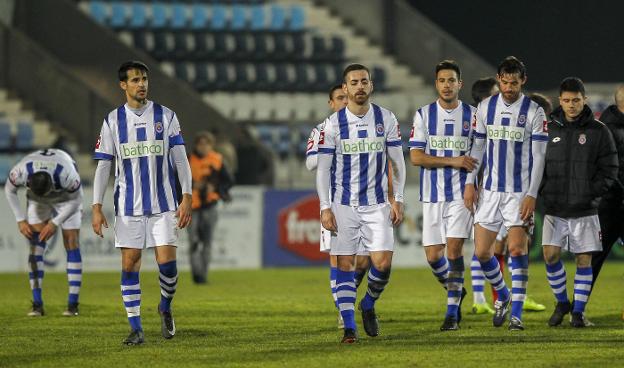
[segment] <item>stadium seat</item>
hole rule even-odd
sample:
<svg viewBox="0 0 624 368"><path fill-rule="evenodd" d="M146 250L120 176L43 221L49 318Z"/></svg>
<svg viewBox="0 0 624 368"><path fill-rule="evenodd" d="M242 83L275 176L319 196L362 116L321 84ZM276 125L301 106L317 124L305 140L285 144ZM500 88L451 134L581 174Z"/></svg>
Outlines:
<svg viewBox="0 0 624 368"><path fill-rule="evenodd" d="M232 35L219 32L214 35L214 38L213 59L220 60L228 59L227 58L229 54L228 38Z"/></svg>
<svg viewBox="0 0 624 368"><path fill-rule="evenodd" d="M234 50L232 56L237 60L242 60L246 61L253 57L253 52L250 45L251 41L250 36L246 33L239 32L234 34Z"/></svg>
<svg viewBox="0 0 624 368"><path fill-rule="evenodd" d="M12 145L12 138L11 127L9 121L3 118L0 118L0 150L5 152L10 150Z"/></svg>
<svg viewBox="0 0 624 368"><path fill-rule="evenodd" d="M89 5L89 12L92 18L97 22L103 25L107 24L108 17L107 8L105 4L99 1L91 1Z"/></svg>
<svg viewBox="0 0 624 368"><path fill-rule="evenodd" d="M227 86L228 89L234 91L241 91L245 92L251 90L251 85L248 70L248 63L237 63L235 66L235 77L234 82Z"/></svg>
<svg viewBox="0 0 624 368"><path fill-rule="evenodd" d="M152 18L150 24L151 28L158 29L165 28L168 22L167 15L167 11L165 5L161 3L154 3L152 6Z"/></svg>
<svg viewBox="0 0 624 368"><path fill-rule="evenodd" d="M329 86L334 81L330 81L328 77L327 69L327 65L326 65L322 63L316 63L315 65L314 63L315 79L315 85Z"/></svg>
<svg viewBox="0 0 624 368"><path fill-rule="evenodd" d="M273 35L273 43L274 45L273 52L269 54L272 59L277 61L284 60L288 59L290 52L288 45L288 41L286 33L280 32Z"/></svg>
<svg viewBox="0 0 624 368"><path fill-rule="evenodd" d="M256 63L255 66L255 79L253 85L255 90L260 91L264 91L268 90L270 86L270 82L268 72L268 67L266 63Z"/></svg>
<svg viewBox="0 0 624 368"><path fill-rule="evenodd" d="M252 31L265 30L265 14L263 6L251 6L250 23L250 30Z"/></svg>
<svg viewBox="0 0 624 368"><path fill-rule="evenodd" d="M205 60L211 57L214 49L215 39L212 33L196 32L193 34L195 47L193 51L193 58L196 60Z"/></svg>
<svg viewBox="0 0 624 368"><path fill-rule="evenodd" d="M147 52L151 53L153 51L148 49L146 37L147 37L147 33L141 30L136 30L132 32L133 44L135 47Z"/></svg>
<svg viewBox="0 0 624 368"><path fill-rule="evenodd" d="M287 65L284 63L276 63L275 66L275 80L272 87L276 90L281 91L290 91L291 84L289 78Z"/></svg>
<svg viewBox="0 0 624 368"><path fill-rule="evenodd" d="M226 8L220 5L216 5L212 7L212 12L209 25L211 29L216 31L223 30L226 28L227 23Z"/></svg>
<svg viewBox="0 0 624 368"><path fill-rule="evenodd" d="M13 159L11 156L3 155L1 156L0 157L0 184L5 184L8 179L8 177L13 165Z"/></svg>
<svg viewBox="0 0 624 368"><path fill-rule="evenodd" d="M290 153L291 145L290 130L288 126L278 126L275 128L277 135L277 142L274 142L274 146L276 151L280 158L285 159Z"/></svg>
<svg viewBox="0 0 624 368"><path fill-rule="evenodd" d="M291 53L293 59L302 60L306 59L305 51L306 47L305 39L303 33L291 33L292 45L292 49Z"/></svg>
<svg viewBox="0 0 624 368"><path fill-rule="evenodd" d="M230 76L228 70L228 64L220 62L216 64L215 69L214 89L221 91L226 90L230 84Z"/></svg>
<svg viewBox="0 0 624 368"><path fill-rule="evenodd" d="M328 51L328 59L332 61L338 61L340 62L344 60L345 50L345 43L343 39L334 35L331 39L331 45Z"/></svg>
<svg viewBox="0 0 624 368"><path fill-rule="evenodd" d="M297 32L303 30L305 26L305 12L302 6L296 5L292 6L290 10L291 12L288 24L288 30Z"/></svg>
<svg viewBox="0 0 624 368"><path fill-rule="evenodd" d="M126 27L127 18L126 5L123 3L114 2L111 6L111 16L109 24L112 28L116 29L120 29Z"/></svg>
<svg viewBox="0 0 624 368"><path fill-rule="evenodd" d="M314 60L323 61L328 59L328 54L324 38L319 36L312 36L312 52L310 58Z"/></svg>
<svg viewBox="0 0 624 368"><path fill-rule="evenodd" d="M273 31L281 31L285 29L286 21L285 10L283 6L277 5L272 5L270 9L271 9L271 18L270 22L269 29Z"/></svg>
<svg viewBox="0 0 624 368"><path fill-rule="evenodd" d="M372 72L372 76L375 86L375 87L378 91L382 91L386 90L386 76L385 71L383 68L379 67L373 67L371 71Z"/></svg>
<svg viewBox="0 0 624 368"><path fill-rule="evenodd" d="M182 60L186 59L191 52L188 43L188 38L186 33L178 32L174 34L174 48L172 54L173 58L177 60Z"/></svg>
<svg viewBox="0 0 624 368"><path fill-rule="evenodd" d="M132 3L131 6L130 19L128 25L129 28L134 29L142 29L146 28L148 21L147 23L146 5L139 3Z"/></svg>
<svg viewBox="0 0 624 368"><path fill-rule="evenodd" d="M308 65L301 63L297 63L295 69L295 77L293 85L294 90L300 92L304 92L309 91L315 87L311 80L309 77L308 69Z"/></svg>
<svg viewBox="0 0 624 368"><path fill-rule="evenodd" d="M208 91L212 89L212 85L208 73L208 67L206 63L195 63L195 78L192 83L195 89L201 92Z"/></svg>
<svg viewBox="0 0 624 368"><path fill-rule="evenodd" d="M168 58L171 56L170 49L171 51L170 45L167 37L172 36L166 32L161 30L162 31L157 31L153 33L154 37L154 48L151 54L158 60L163 60Z"/></svg>
<svg viewBox="0 0 624 368"><path fill-rule="evenodd" d="M207 8L201 4L192 4L192 14L190 26L192 30L203 30L207 26L208 20L207 12Z"/></svg>
<svg viewBox="0 0 624 368"><path fill-rule="evenodd" d="M185 29L187 25L188 21L186 10L187 8L184 4L174 3L172 6L172 16L170 25L172 29L177 30Z"/></svg>
<svg viewBox="0 0 624 368"><path fill-rule="evenodd" d="M33 127L31 122L19 122L17 126L17 131L15 145L16 150L29 150L33 148L34 136Z"/></svg>
<svg viewBox="0 0 624 368"><path fill-rule="evenodd" d="M175 69L175 74L176 78L186 81L190 80L189 79L187 67L187 64L184 62L177 62L174 67Z"/></svg>
<svg viewBox="0 0 624 368"><path fill-rule="evenodd" d="M253 48L252 57L257 60L265 60L271 55L268 51L267 39L265 34L259 32L255 32L252 34L253 42Z"/></svg>
<svg viewBox="0 0 624 368"><path fill-rule="evenodd" d="M246 11L245 7L239 5L235 5L231 7L232 15L230 22L230 29L234 31L240 31L245 29L247 25L247 20Z"/></svg>

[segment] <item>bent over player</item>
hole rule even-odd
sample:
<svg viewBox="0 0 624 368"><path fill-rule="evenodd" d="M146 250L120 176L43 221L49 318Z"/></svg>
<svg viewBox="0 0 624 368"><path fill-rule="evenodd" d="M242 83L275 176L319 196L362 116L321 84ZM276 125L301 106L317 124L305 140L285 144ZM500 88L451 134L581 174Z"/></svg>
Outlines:
<svg viewBox="0 0 624 368"><path fill-rule="evenodd" d="M28 154L10 171L9 180L5 185L5 193L9 204L15 216L19 230L32 243L29 258L30 271L29 275L33 298L32 309L27 315L35 317L44 315L42 292L42 283L44 275L44 254L46 243L54 234L59 226L62 228L63 243L67 253L67 274L69 286L68 307L63 313L64 316L78 316L79 295L82 281L82 264L79 246L79 231L81 226L82 204L83 195L80 178L74 161L68 153L58 149L44 149ZM27 214L23 215L17 193L20 187L27 187Z"/></svg>
<svg viewBox="0 0 624 368"><path fill-rule="evenodd" d="M369 70L361 64L352 64L345 69L343 75L343 89L348 93L348 106L329 116L320 134L317 176L317 191L320 199L321 221L324 228L332 232L331 254L337 256L337 302L344 321L344 332L343 343L357 342L356 327L354 316L356 293L354 277L355 255L360 243L370 252L371 264L368 275L368 291L359 304L365 331L369 336L376 336L380 333L374 304L389 281L394 242L392 225L399 225L403 218L403 193L405 178L405 164L403 158L398 122L392 112L370 103L373 86ZM387 173L388 155L394 166L393 184L395 201L391 206L387 201L388 182ZM336 169L332 176L332 165Z"/></svg>
<svg viewBox="0 0 624 368"><path fill-rule="evenodd" d="M144 343L144 335L140 317L141 291L139 280L142 250L146 248L154 248L159 270L161 297L158 309L161 319L161 330L164 338L171 339L176 331L171 309L171 303L176 290L178 276L176 258L177 228L184 228L191 223L191 173L177 116L172 110L147 99L148 85L148 68L143 62L131 61L121 65L118 71L120 86L125 93L127 103L108 113L105 119L95 148L94 159L99 160L95 175L92 226L96 235L103 236L102 227L108 227L108 223L102 211L102 204L113 158L116 162L115 188L113 197L115 210L115 247L120 248L122 258L121 291L132 333L123 342L129 346ZM176 196L175 169L182 188L183 197L179 207Z"/></svg>

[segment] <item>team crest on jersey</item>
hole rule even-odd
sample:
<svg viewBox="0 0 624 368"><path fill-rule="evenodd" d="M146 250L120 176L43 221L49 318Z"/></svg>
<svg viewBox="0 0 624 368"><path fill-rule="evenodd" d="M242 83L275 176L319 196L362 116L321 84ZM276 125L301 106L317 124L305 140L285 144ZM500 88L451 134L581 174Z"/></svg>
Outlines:
<svg viewBox="0 0 624 368"><path fill-rule="evenodd" d="M519 116L518 121L519 125L524 125L526 122L526 115L523 114Z"/></svg>
<svg viewBox="0 0 624 368"><path fill-rule="evenodd" d="M585 134L580 134L579 136L578 143L582 145L586 143L587 139Z"/></svg>
<svg viewBox="0 0 624 368"><path fill-rule="evenodd" d="M96 143L95 148L96 150L99 149L101 142L101 135L100 135L97 140Z"/></svg>
<svg viewBox="0 0 624 368"><path fill-rule="evenodd" d="M163 130L163 126L162 122L156 122L155 125L155 129L157 133L161 133Z"/></svg>
<svg viewBox="0 0 624 368"><path fill-rule="evenodd" d="M463 129L464 131L468 131L470 127L470 123L468 121L464 121L463 124Z"/></svg>
<svg viewBox="0 0 624 368"><path fill-rule="evenodd" d="M376 126L376 132L378 135L382 135L384 132L384 127L382 123L378 123Z"/></svg>

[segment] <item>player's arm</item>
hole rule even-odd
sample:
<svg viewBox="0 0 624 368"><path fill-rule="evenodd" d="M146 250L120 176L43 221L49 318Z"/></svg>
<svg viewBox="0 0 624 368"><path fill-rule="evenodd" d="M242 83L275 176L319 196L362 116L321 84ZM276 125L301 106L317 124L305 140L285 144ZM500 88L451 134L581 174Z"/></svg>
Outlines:
<svg viewBox="0 0 624 368"><path fill-rule="evenodd" d="M543 109L538 107L534 118L532 122L531 143L531 149L533 160L533 164L530 175L529 187L526 195L522 202L520 211L521 213L521 219L525 221L529 220L535 210L537 194L539 190L544 171L546 149L548 141L547 121Z"/></svg>
<svg viewBox="0 0 624 368"><path fill-rule="evenodd" d="M318 164L318 145L320 134L320 130L316 126L311 132L307 142L306 153L306 162L305 160L306 168L310 171L315 170Z"/></svg>
<svg viewBox="0 0 624 368"><path fill-rule="evenodd" d="M599 152L596 164L596 172L591 180L592 189L596 198L603 196L612 186L617 179L619 162L618 161L618 153L613 136L610 131L606 126L602 126L600 139L598 147L599 148Z"/></svg>
<svg viewBox="0 0 624 368"><path fill-rule="evenodd" d="M330 206L331 206L329 193L330 191L330 173L333 159L336 154L336 148L335 139L328 123L319 133L318 163L316 177L316 185L320 203L321 219L321 223L324 228L330 231L337 231L337 226L335 218Z"/></svg>
<svg viewBox="0 0 624 368"><path fill-rule="evenodd" d="M192 213L192 175L188 158L181 133L180 124L174 113L169 128L169 145L171 157L174 163L180 183L182 191L182 200L177 210L178 224L178 228L183 228L190 225Z"/></svg>
<svg viewBox="0 0 624 368"><path fill-rule="evenodd" d="M73 166L69 166L68 172L62 179L61 183L62 189L68 193L68 205L64 206L63 210L56 214L44 227L41 231L39 237L40 240L45 241L53 236L57 229L57 227L73 214L78 211L82 203L81 196L81 183L79 175Z"/></svg>
<svg viewBox="0 0 624 368"><path fill-rule="evenodd" d="M487 137L485 119L482 112L485 107L482 103L480 103L473 118L472 129L472 141L469 156L476 160L476 164L472 171L468 172L466 180L466 185L463 193L465 206L473 213L477 199L477 192L475 188L476 177L479 173L485 152L485 146Z"/></svg>
<svg viewBox="0 0 624 368"><path fill-rule="evenodd" d="M96 143L93 159L98 161L93 182L92 226L95 234L103 238L102 227L108 228L108 224L105 216L102 210L102 205L109 177L113 159L115 154L114 143L113 137L107 119L102 124L101 132Z"/></svg>
<svg viewBox="0 0 624 368"><path fill-rule="evenodd" d="M5 184L5 194L10 207L14 214L20 233L31 240L33 231L28 223L24 214L21 209L21 207L17 193L20 185L18 183L20 174L18 168L16 167L11 170L9 178Z"/></svg>
<svg viewBox="0 0 624 368"><path fill-rule="evenodd" d="M392 185L394 194L394 202L390 203L392 204L391 220L395 226L400 225L403 220L404 204L404 190L406 178L406 167L403 155L402 143L400 135L399 123L393 114L391 117L391 127L386 138L387 154L393 165Z"/></svg>

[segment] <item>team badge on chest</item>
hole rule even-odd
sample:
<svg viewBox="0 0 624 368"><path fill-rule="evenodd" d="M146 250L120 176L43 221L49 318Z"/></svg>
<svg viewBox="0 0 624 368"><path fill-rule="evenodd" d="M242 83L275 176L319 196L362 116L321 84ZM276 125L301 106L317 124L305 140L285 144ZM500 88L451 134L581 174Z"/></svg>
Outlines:
<svg viewBox="0 0 624 368"><path fill-rule="evenodd" d="M578 140L579 144L584 145L586 142L587 141L586 134L580 134Z"/></svg>
<svg viewBox="0 0 624 368"><path fill-rule="evenodd" d="M377 135L381 135L380 136L384 134L384 128L383 124L380 123L376 125L376 131Z"/></svg>
<svg viewBox="0 0 624 368"><path fill-rule="evenodd" d="M155 131L158 133L162 133L163 131L163 126L162 122L156 122L155 125Z"/></svg>
<svg viewBox="0 0 624 368"><path fill-rule="evenodd" d="M526 122L526 115L523 114L519 116L518 120L518 124L520 125L524 125Z"/></svg>
<svg viewBox="0 0 624 368"><path fill-rule="evenodd" d="M463 129L464 131L468 131L470 127L470 123L468 121L464 121L463 124Z"/></svg>

